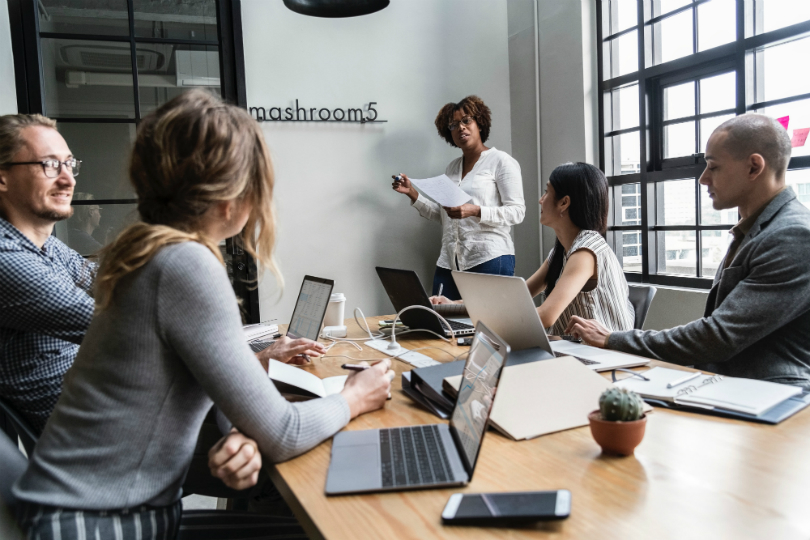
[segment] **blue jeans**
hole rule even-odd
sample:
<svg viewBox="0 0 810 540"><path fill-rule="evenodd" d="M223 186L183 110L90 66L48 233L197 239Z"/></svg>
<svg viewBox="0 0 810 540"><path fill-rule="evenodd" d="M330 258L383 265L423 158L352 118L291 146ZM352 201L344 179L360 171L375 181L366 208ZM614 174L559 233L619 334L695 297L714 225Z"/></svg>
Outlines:
<svg viewBox="0 0 810 540"><path fill-rule="evenodd" d="M509 276L514 276L515 262L515 255L503 255L470 268L465 271L469 272ZM438 294L439 286L443 284L442 295L451 300L460 300L461 296L453 279L451 271L437 266L435 271L432 292L434 296Z"/></svg>

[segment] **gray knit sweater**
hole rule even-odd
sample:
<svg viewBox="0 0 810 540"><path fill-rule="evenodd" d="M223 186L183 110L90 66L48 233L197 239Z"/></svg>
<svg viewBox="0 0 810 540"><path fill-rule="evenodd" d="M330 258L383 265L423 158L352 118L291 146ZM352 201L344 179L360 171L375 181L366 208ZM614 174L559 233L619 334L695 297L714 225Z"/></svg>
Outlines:
<svg viewBox="0 0 810 540"><path fill-rule="evenodd" d="M265 460L280 462L305 452L340 430L351 419L348 404L340 394L292 405L280 395L245 342L237 304L224 267L209 250L200 244L189 242L163 248L152 261L120 282L112 306L94 317L72 368L65 378L62 395L38 443L27 470L13 489L19 499L44 505L91 510L118 509L146 504L160 506L177 501L203 420L212 402L243 432L257 441Z"/></svg>

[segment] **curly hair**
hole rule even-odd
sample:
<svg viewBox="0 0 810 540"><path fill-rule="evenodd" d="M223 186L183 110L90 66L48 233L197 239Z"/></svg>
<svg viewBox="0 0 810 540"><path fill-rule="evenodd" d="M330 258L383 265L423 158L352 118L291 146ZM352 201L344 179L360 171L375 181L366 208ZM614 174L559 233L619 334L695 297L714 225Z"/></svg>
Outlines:
<svg viewBox="0 0 810 540"><path fill-rule="evenodd" d="M446 142L452 146L457 147L452 138L452 134L448 125L452 122L454 113L460 110L473 118L477 124L480 132L482 144L486 142L489 136L491 125L491 111L485 104L482 99L474 95L466 97L457 103L448 103L442 107L437 116L434 123L440 136L446 140Z"/></svg>

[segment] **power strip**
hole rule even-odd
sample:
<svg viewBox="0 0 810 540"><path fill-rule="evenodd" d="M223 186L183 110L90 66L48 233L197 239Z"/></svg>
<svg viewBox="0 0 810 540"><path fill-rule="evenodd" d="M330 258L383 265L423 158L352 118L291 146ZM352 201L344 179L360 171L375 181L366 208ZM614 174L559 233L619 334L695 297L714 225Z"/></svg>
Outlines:
<svg viewBox="0 0 810 540"><path fill-rule="evenodd" d="M387 355L396 357L417 368L426 367L439 364L441 363L418 352L410 351L397 343L397 349L389 349L391 342L383 340L371 340L364 343L364 344Z"/></svg>

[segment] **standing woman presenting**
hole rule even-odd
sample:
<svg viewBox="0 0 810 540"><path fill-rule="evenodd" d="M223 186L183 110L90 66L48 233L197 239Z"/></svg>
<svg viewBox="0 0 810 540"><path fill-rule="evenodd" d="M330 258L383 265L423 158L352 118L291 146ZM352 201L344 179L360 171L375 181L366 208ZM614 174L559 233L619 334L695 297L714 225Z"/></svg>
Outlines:
<svg viewBox="0 0 810 540"><path fill-rule="evenodd" d="M443 223L442 252L437 262L432 291L437 296L441 284L443 295L452 300L460 300L460 295L452 278L451 270L457 269L472 272L513 276L515 266L515 250L510 234L511 227L522 222L525 214L525 206L520 168L517 162L506 153L484 145L489 136L491 125L491 111L478 96L468 96L456 104L449 103L440 110L434 122L438 132L450 145L461 149L462 156L452 161L444 173L472 198L472 202L453 208L442 207L418 193L404 173L393 184L393 190L408 196L422 217Z"/></svg>

